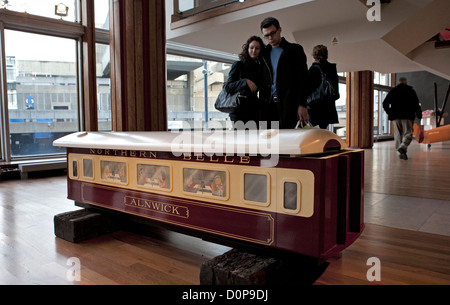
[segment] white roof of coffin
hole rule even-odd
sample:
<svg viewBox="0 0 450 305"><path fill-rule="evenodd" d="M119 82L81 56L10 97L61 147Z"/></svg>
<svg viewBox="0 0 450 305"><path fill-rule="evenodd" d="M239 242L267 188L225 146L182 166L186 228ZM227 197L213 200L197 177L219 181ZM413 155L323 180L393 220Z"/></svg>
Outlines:
<svg viewBox="0 0 450 305"><path fill-rule="evenodd" d="M227 154L235 154L260 155L265 156L274 154L303 155L320 153L324 152L327 144L336 146L336 140L340 145L341 149L347 148L346 143L335 134L327 130L314 128L310 129L270 130L222 131L223 130L203 131L167 131L145 132L80 132L67 135L54 141L52 145L61 147L129 150L152 151L170 151L176 155L184 153Z"/></svg>

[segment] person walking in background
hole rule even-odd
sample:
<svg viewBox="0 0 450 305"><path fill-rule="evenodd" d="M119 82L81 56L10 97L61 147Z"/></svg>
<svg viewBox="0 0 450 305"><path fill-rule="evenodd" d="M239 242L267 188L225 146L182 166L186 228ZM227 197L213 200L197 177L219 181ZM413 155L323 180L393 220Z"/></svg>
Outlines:
<svg viewBox="0 0 450 305"><path fill-rule="evenodd" d="M329 124L339 123L335 102L339 97L339 81L336 64L328 62L328 50L326 46L322 45L318 45L313 48L313 52L312 54L314 61L308 72L308 94L310 94L320 86L322 79L322 73L325 74L328 79L331 83L335 91L335 96L334 100L325 102L316 108L308 107L309 119L313 126L319 125L318 126L323 129L327 129Z"/></svg>
<svg viewBox="0 0 450 305"><path fill-rule="evenodd" d="M272 17L268 17L261 22L260 28L263 35L268 42L264 55L265 61L265 72L266 82L272 85L270 92L264 92L264 102L263 121L271 122L275 121L279 123L278 127L283 129L290 128L295 128L298 120L306 122L309 120L306 106L307 90L307 80L308 72L306 55L303 48L300 44L288 42L281 34L282 29L278 20Z"/></svg>
<svg viewBox="0 0 450 305"><path fill-rule="evenodd" d="M261 38L257 36L251 36L242 47L242 51L239 55L239 61L234 62L229 73L228 79L224 86L225 90L229 93L234 93L239 91L246 98L241 99L241 103L239 109L235 112L230 114L230 119L233 123L234 127L240 129L240 125L235 123L242 121L242 126L249 122L254 122L257 124L253 127L256 128L260 118L260 112L261 108L258 95L258 92L263 85L263 74L262 55L265 46ZM246 128L250 128L251 126L247 124Z"/></svg>
<svg viewBox="0 0 450 305"><path fill-rule="evenodd" d="M389 92L383 102L383 108L388 115L388 119L394 122L394 136L396 148L399 154L400 159L407 160L407 150L413 138L413 126L415 118L422 119L422 112L418 97L414 89L407 84L407 80L404 76L399 79L398 85Z"/></svg>

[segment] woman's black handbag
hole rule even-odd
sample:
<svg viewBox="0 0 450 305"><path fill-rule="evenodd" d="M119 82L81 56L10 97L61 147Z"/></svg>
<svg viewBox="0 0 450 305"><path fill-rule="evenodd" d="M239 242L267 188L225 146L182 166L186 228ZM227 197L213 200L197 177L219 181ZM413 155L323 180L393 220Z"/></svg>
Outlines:
<svg viewBox="0 0 450 305"><path fill-rule="evenodd" d="M318 88L317 88L308 96L307 101L307 105L308 109L318 108L323 107L330 103L335 101L338 97L335 89L325 74L321 70L321 82Z"/></svg>
<svg viewBox="0 0 450 305"><path fill-rule="evenodd" d="M242 98L246 97L242 96L240 92L238 92L231 94L227 92L226 91L224 87L218 96L215 103L215 108L219 111L226 113L233 113L239 108L241 101Z"/></svg>

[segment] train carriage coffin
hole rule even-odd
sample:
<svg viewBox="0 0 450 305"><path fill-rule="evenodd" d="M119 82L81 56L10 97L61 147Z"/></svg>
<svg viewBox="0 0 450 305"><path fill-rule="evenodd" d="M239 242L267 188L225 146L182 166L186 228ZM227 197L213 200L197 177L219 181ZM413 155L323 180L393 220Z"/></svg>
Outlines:
<svg viewBox="0 0 450 305"><path fill-rule="evenodd" d="M67 160L68 198L75 201L76 205L107 209L136 216L144 220L159 222L184 232L191 232L198 236L209 237L291 252L321 259L337 254L351 244L363 231L363 200L364 154L362 150L348 149L344 141L329 131L320 129L301 130L192 131L156 132L82 132L71 134L54 141L54 145L67 148Z"/></svg>

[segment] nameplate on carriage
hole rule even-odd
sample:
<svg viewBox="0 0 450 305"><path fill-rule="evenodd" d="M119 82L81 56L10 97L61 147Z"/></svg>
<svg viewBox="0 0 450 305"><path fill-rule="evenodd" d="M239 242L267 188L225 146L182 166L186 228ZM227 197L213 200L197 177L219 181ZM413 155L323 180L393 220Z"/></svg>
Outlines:
<svg viewBox="0 0 450 305"><path fill-rule="evenodd" d="M148 210L160 213L168 214L174 216L186 218L190 217L189 216L189 208L172 204L159 202L152 200L148 200L140 198L125 196L124 201L125 205L129 207L133 207L141 209Z"/></svg>

